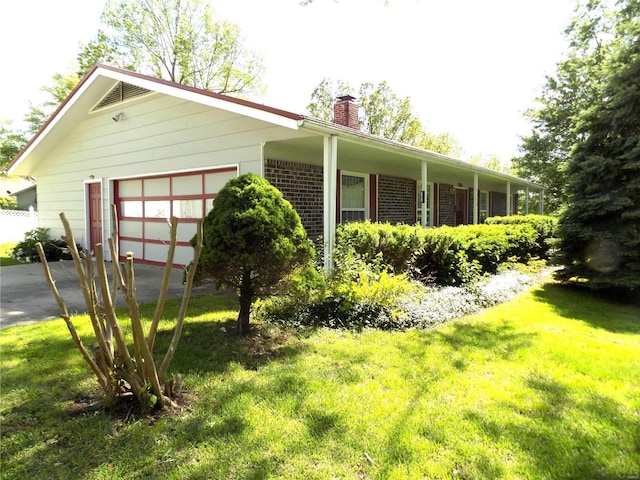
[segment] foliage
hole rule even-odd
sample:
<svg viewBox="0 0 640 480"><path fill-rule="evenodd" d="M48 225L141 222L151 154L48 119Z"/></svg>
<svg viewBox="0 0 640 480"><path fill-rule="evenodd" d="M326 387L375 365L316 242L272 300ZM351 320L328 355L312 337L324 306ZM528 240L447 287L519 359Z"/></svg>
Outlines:
<svg viewBox="0 0 640 480"><path fill-rule="evenodd" d="M253 336L238 338L230 332L238 307L226 297L192 297L182 339L171 369L184 373L186 409L175 414L143 417L134 409L96 410L94 394L86 390L93 380L72 346L62 322L57 321L0 330L2 385L0 392L2 478L61 478L122 480L136 478L222 478L232 480L255 478L322 479L327 478L367 478L373 480L405 478L474 479L631 478L637 474L640 455L637 447L640 370L638 307L612 303L556 285L547 285L520 296L514 301L432 329L389 332L367 329L360 333L326 329L308 330L303 334L256 323ZM169 300L156 343L166 348L181 302ZM87 315L73 317L83 338L92 331ZM148 323L156 305L141 305L143 320ZM125 311L118 312L124 323L128 322Z"/></svg>
<svg viewBox="0 0 640 480"><path fill-rule="evenodd" d="M515 158L513 162L519 175L546 186L545 212L556 213L569 204L568 184L571 180L568 170L569 157L575 143L584 139L584 132L577 128L583 111L587 111L600 99L607 74L602 70L603 66L614 53L624 45L635 41L633 31L627 27L636 19L640 10L637 0L623 0L616 2L605 0L581 0L578 4L574 17L565 32L569 44L566 59L559 63L555 75L547 77L546 83L538 100L538 107L528 111L527 115L532 123L532 133L522 139L522 156Z"/></svg>
<svg viewBox="0 0 640 480"><path fill-rule="evenodd" d="M240 334L248 333L250 308L253 299L263 293L301 265L305 265L313 256L314 252L297 213L280 192L265 179L253 174L245 174L231 180L220 190L213 203L213 207L204 220L204 236L202 256L198 274L202 277L212 278L218 288L229 287L237 290L240 302L237 330Z"/></svg>
<svg viewBox="0 0 640 480"><path fill-rule="evenodd" d="M217 19L208 4L202 0L108 0L101 17L102 27L88 44L82 46L77 55L77 68L75 72L65 74L57 73L53 76L52 83L41 89L49 95L43 104L30 106L26 119L31 134L37 132L53 112L95 63L104 63L214 92L241 95L262 90L260 79L263 69L261 57L244 47L240 28L235 24Z"/></svg>
<svg viewBox="0 0 640 480"><path fill-rule="evenodd" d="M72 258L65 241L61 239L53 239L49 234L49 229L40 227L33 230L26 232L24 240L18 242L14 248L11 256L15 259L24 262L39 262L40 260L37 248L38 243L42 244L46 257L47 261L71 260Z"/></svg>
<svg viewBox="0 0 640 480"><path fill-rule="evenodd" d="M11 129L11 121L0 121L0 174L3 175L8 166L27 142L26 139L22 133Z"/></svg>
<svg viewBox="0 0 640 480"><path fill-rule="evenodd" d="M39 131L48 119L71 92L79 82L80 78L76 73L60 74L62 73L55 73L52 78L52 84L41 87L41 91L47 94L47 97L42 104L38 105L30 104L27 114L25 116L25 121L28 125L28 133L33 135Z"/></svg>
<svg viewBox="0 0 640 480"><path fill-rule="evenodd" d="M580 116L579 131L582 137L574 149L568 166L570 204L562 216L560 224L560 248L565 269L561 274L564 279L584 281L591 289L621 291L637 298L640 287L640 122L637 113L640 108L640 18L636 15L633 21L624 24L625 31L617 36L626 40L600 65L605 82L600 97L593 99L592 107Z"/></svg>
<svg viewBox="0 0 640 480"><path fill-rule="evenodd" d="M368 133L389 139L431 150L446 155L455 156L461 154L460 144L447 133L438 135L425 132L419 118L413 114L409 97L400 98L392 91L387 82L383 81L376 85L370 82L365 82L359 87L358 92L347 82L325 78L313 91L310 102L307 109L312 116L329 121L333 121L333 107L337 96L351 94L359 99L359 111L360 129Z"/></svg>
<svg viewBox="0 0 640 480"><path fill-rule="evenodd" d="M216 18L208 3L201 0L111 0L107 4L101 17L109 35L100 32L89 48L107 44L107 55L118 65L179 83L220 93L247 93L259 88L260 76L263 70L261 59L254 53L245 49L239 26Z"/></svg>
<svg viewBox="0 0 640 480"><path fill-rule="evenodd" d="M16 243L5 243L0 245L0 267L5 266L19 265L24 263L11 257L12 252L15 247Z"/></svg>
<svg viewBox="0 0 640 480"><path fill-rule="evenodd" d="M348 256L357 256L362 264L360 268L371 269L375 274L387 270L392 273L407 273L424 282L442 285L460 285L472 282L482 273L495 273L501 263L512 261L525 262L539 250L537 240L540 236L531 224L535 224L543 231L547 225L546 220L533 216L529 222L525 217L503 225L466 225L455 227L443 227L426 229L419 226L395 225L383 223L357 222L339 225L336 236L336 269L339 274L347 268L353 268Z"/></svg>
<svg viewBox="0 0 640 480"><path fill-rule="evenodd" d="M533 213L528 215L497 216L487 218L485 223L490 224L521 224L525 223L530 225L535 229L538 234L536 241L536 246L531 251L531 256L537 256L544 259L548 259L552 248L556 246L557 242L557 234L558 218L553 216L537 215Z"/></svg>
<svg viewBox="0 0 640 480"><path fill-rule="evenodd" d="M0 197L0 209L5 210L17 210L17 200L15 196L9 196L7 197Z"/></svg>

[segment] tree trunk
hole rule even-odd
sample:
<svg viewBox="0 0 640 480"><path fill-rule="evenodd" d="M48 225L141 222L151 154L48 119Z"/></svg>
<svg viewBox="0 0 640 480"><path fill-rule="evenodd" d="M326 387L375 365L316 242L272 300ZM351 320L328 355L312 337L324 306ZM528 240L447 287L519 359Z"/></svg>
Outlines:
<svg viewBox="0 0 640 480"><path fill-rule="evenodd" d="M249 331L250 311L253 294L251 282L251 271L245 271L243 274L242 283L239 292L239 297L240 309L238 317L236 330L239 335L246 335Z"/></svg>

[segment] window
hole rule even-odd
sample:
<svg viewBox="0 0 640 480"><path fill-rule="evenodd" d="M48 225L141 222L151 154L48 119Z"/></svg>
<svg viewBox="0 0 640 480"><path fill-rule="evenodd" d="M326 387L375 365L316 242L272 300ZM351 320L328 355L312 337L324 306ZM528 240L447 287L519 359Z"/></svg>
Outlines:
<svg viewBox="0 0 640 480"><path fill-rule="evenodd" d="M367 217L368 179L367 175L353 173L341 174L341 223L356 221L364 221Z"/></svg>
<svg viewBox="0 0 640 480"><path fill-rule="evenodd" d="M429 226L433 226L432 216L433 194L433 184L429 182L427 186L425 197L425 201L427 206L427 216L425 225ZM421 225L422 223L422 185L420 181L417 182L416 215L417 223Z"/></svg>
<svg viewBox="0 0 640 480"><path fill-rule="evenodd" d="M479 198L479 222L482 223L487 219L489 212L489 192L485 191L480 191Z"/></svg>

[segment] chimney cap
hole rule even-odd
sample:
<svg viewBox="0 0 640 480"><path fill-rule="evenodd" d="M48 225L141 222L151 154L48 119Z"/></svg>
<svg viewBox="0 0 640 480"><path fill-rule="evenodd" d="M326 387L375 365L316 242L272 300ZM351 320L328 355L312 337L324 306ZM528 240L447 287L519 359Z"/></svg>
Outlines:
<svg viewBox="0 0 640 480"><path fill-rule="evenodd" d="M338 96L337 99L340 101L351 101L355 100L355 97L352 96L347 94L347 95Z"/></svg>

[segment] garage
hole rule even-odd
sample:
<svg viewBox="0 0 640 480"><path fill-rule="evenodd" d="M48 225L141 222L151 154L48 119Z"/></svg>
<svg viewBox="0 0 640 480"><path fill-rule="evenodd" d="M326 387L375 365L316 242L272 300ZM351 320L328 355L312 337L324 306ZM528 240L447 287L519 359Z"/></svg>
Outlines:
<svg viewBox="0 0 640 480"><path fill-rule="evenodd" d="M210 211L217 192L232 178L237 177L237 166L207 170L175 173L123 179L114 182L116 203L118 207L119 225L119 245L121 256L133 251L135 261L164 265L170 240L170 232L169 219L174 216L179 218L179 223L174 261L174 266L185 266L191 261L193 254L189 241L196 232L197 221L202 218Z"/></svg>

